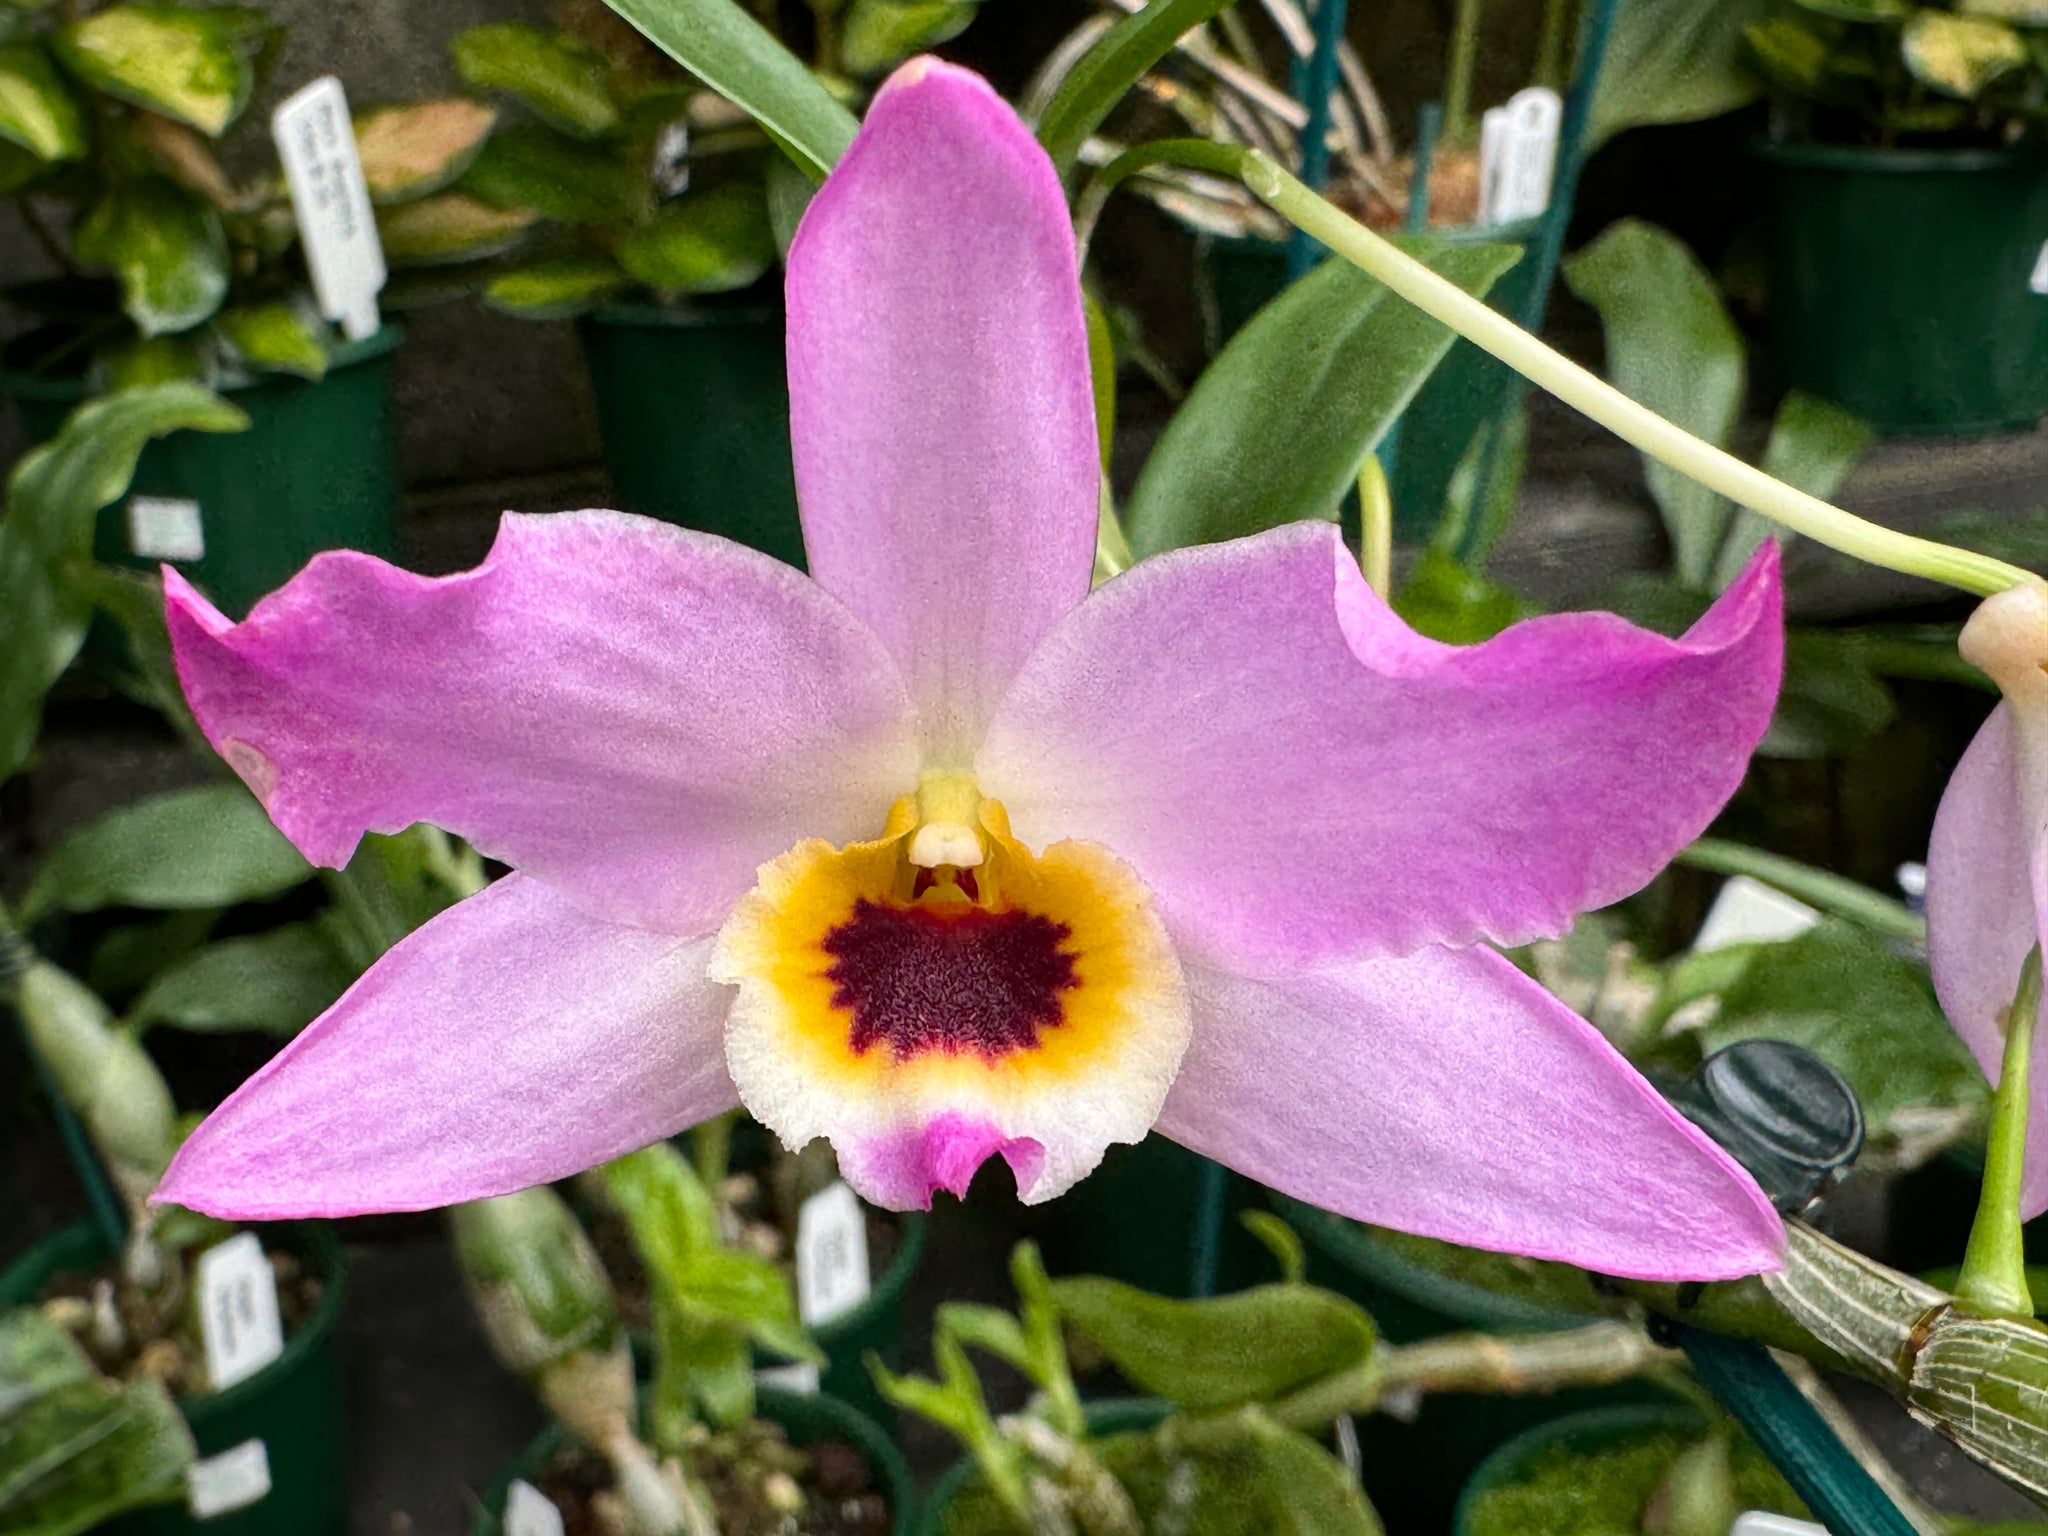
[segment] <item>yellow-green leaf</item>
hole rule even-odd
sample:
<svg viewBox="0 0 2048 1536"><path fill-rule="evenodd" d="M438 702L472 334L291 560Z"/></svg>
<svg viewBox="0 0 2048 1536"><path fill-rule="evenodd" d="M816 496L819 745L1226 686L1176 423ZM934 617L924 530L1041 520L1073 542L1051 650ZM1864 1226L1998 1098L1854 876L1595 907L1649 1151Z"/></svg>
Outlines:
<svg viewBox="0 0 2048 1536"><path fill-rule="evenodd" d="M494 277L484 288L483 299L490 306L526 319L559 319L581 314L629 284L628 276L606 257L558 257L524 265Z"/></svg>
<svg viewBox="0 0 2048 1536"><path fill-rule="evenodd" d="M145 337L185 330L205 320L218 309L228 287L228 250L220 218L214 209L168 181L147 177L113 187L85 216L74 235L74 253L82 263L112 269L122 285L124 309Z"/></svg>
<svg viewBox="0 0 2048 1536"><path fill-rule="evenodd" d="M1961 0L1956 9L1964 14L2000 20L2022 27L2048 28L2048 0Z"/></svg>
<svg viewBox="0 0 2048 1536"><path fill-rule="evenodd" d="M548 33L525 23L505 22L474 26L457 35L450 46L455 67L466 84L478 90L498 90L514 96L545 118L570 131L592 137L616 128L620 111L610 89L608 69L602 55L571 36Z"/></svg>
<svg viewBox="0 0 2048 1536"><path fill-rule="evenodd" d="M48 161L76 159L86 151L87 133L84 114L47 52L36 42L21 42L0 48L0 136Z"/></svg>
<svg viewBox="0 0 2048 1536"><path fill-rule="evenodd" d="M914 54L949 40L966 28L980 8L976 0L852 0L841 27L840 64L847 73L862 77L879 75Z"/></svg>
<svg viewBox="0 0 2048 1536"><path fill-rule="evenodd" d="M379 212L378 222L386 259L394 265L431 265L458 262L502 252L516 244L539 216L531 209L498 210L463 194L446 193Z"/></svg>
<svg viewBox="0 0 2048 1536"><path fill-rule="evenodd" d="M775 247L764 194L759 186L734 184L690 195L664 206L652 219L632 230L618 245L619 264L635 278L664 293L697 294L729 291L746 287L764 275L775 261Z"/></svg>
<svg viewBox="0 0 2048 1536"><path fill-rule="evenodd" d="M217 319L217 328L239 357L253 369L292 374L311 380L324 377L329 357L319 327L284 300L269 303L237 306L224 310Z"/></svg>
<svg viewBox="0 0 2048 1536"><path fill-rule="evenodd" d="M1962 15L1928 9L1917 12L1904 28L1901 45L1903 58L1915 78L1932 89L1963 100L1974 100L1993 82L2026 66L2029 56L2024 40L2009 24L1979 15Z"/></svg>
<svg viewBox="0 0 2048 1536"><path fill-rule="evenodd" d="M373 202L392 203L423 196L448 186L468 168L483 147L498 116L493 108L459 96L418 103L382 108L356 119L354 131L367 185Z"/></svg>
<svg viewBox="0 0 2048 1536"><path fill-rule="evenodd" d="M67 24L54 36L59 57L72 73L89 85L218 137L241 114L253 86L252 54L272 25L262 11L240 6L194 6L140 2L111 6Z"/></svg>

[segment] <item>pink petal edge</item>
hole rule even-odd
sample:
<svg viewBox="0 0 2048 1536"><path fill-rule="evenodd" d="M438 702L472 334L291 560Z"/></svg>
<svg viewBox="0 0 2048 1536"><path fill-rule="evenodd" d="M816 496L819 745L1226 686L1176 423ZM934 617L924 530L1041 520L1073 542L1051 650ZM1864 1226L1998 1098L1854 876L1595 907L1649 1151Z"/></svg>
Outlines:
<svg viewBox="0 0 2048 1536"><path fill-rule="evenodd" d="M1784 1239L1781 1220L1750 1176L1657 1094L1596 1031L1492 950L1435 947L1402 959L1374 960L1270 982L1190 968L1196 1035L1159 1125L1161 1132L1276 1189L1348 1217L1462 1244L1566 1262L1612 1275L1653 1280L1720 1279L1780 1268Z"/></svg>
<svg viewBox="0 0 2048 1536"><path fill-rule="evenodd" d="M439 825L550 884L597 915L682 934L714 928L760 865L808 835L839 842L877 835L891 801L917 782L909 703L891 661L861 623L796 571L736 544L621 513L506 514L488 558L471 572L425 579L353 551L324 554L234 625L169 568L164 575L168 621L182 684L205 733L309 860L340 867L365 831L395 832L421 820Z"/></svg>
<svg viewBox="0 0 2048 1536"><path fill-rule="evenodd" d="M1937 810L1930 841L1926 903L1929 962L1937 994L1951 1022L1994 1086L2002 1076L2004 1045L2003 1015L2012 1002L2026 955L2039 942L2048 953L2048 931L2040 891L2048 854L2040 805L2030 816L2021 803L2017 734L2021 722L2011 703L2002 702L1991 712L1953 774ZM2048 1211L2048 1002L2044 1002L2043 1017L2037 1024L2029 1078L2031 1098L2021 1209L2026 1220Z"/></svg>
<svg viewBox="0 0 2048 1536"><path fill-rule="evenodd" d="M182 1147L152 1199L239 1221L426 1209L497 1195L564 1177L670 1135L736 1104L719 1041L729 993L703 977L709 938L679 939L591 919L539 883L513 874L440 915L396 945L335 1004L207 1118Z"/></svg>

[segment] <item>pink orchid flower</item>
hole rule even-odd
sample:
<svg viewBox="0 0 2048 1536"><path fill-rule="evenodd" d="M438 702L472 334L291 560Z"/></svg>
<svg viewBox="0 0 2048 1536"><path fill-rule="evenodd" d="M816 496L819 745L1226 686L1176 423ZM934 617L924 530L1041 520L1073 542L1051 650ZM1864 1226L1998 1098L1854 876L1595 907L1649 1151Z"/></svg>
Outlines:
<svg viewBox="0 0 2048 1536"><path fill-rule="evenodd" d="M1776 1266L1783 1229L1753 1181L1655 1094L1597 1033L1479 941L1528 941L1639 887L1704 826L1737 784L1771 711L1782 651L1775 545L1677 642L1599 614L1537 619L1470 649L1418 637L1369 588L1328 523L1153 558L1090 594L1100 474L1075 250L1056 174L1020 120L976 76L924 59L900 71L811 205L787 262L788 356L797 478L812 579L736 544L611 512L505 517L489 558L471 573L426 580L352 552L327 554L234 625L168 571L169 620L185 691L210 738L309 859L338 866L365 832L433 821L517 870L408 937L193 1134L159 1197L241 1219L434 1207L567 1176L741 1103L792 1146L827 1136L854 1188L884 1207L924 1207L1000 1153L1026 1202L1049 1199L1152 1128L1293 1195L1375 1223L1638 1277L1722 1277Z"/></svg>
<svg viewBox="0 0 2048 1536"><path fill-rule="evenodd" d="M1962 632L1961 653L1999 684L2004 697L1974 738L1944 791L1931 833L1926 900L1929 962L1937 994L1949 1019L1995 1086L2002 1075L2006 1012L2013 1004L2026 956L2048 933L2048 669L2048 589L2032 582L1986 598ZM2020 1209L2024 1220L2048 1210L2048 1032L2036 1023L2028 1081L2032 1084Z"/></svg>

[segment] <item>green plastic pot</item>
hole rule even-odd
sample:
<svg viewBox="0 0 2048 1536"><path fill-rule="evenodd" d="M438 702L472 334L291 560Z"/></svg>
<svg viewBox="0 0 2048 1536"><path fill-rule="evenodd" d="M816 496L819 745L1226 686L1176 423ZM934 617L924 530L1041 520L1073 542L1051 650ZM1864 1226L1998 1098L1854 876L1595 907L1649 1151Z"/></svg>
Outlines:
<svg viewBox="0 0 2048 1536"><path fill-rule="evenodd" d="M200 1522L176 1502L135 1511L97 1528L109 1536L341 1536L349 1525L341 1365L335 1335L346 1279L346 1260L330 1229L321 1224L294 1224L261 1230L266 1241L287 1250L322 1277L322 1296L313 1316L286 1340L284 1352L266 1368L227 1390L180 1402L202 1458L220 1455L256 1438L264 1443L272 1487L251 1505ZM0 1307L33 1304L57 1273L98 1269L112 1254L97 1228L83 1223L57 1231L0 1273Z"/></svg>
<svg viewBox="0 0 2048 1536"><path fill-rule="evenodd" d="M1512 400L1517 376L1504 364L1461 339L1455 343L1400 419L1391 488L1397 537L1410 542L1425 541L1439 521L1452 478L1479 430L1497 418ZM1198 275L1221 345L1286 285L1286 246L1269 240L1207 237L1198 246ZM1523 314L1534 297L1538 263L1526 256L1496 282L1486 298L1491 307L1514 318ZM1532 219L1494 227L1431 230L1431 234L1455 242L1486 241L1530 246L1538 234L1541 220Z"/></svg>
<svg viewBox="0 0 2048 1536"><path fill-rule="evenodd" d="M1049 1265L1054 1273L1103 1275L1160 1295L1185 1297L1193 1293L1195 1242L1205 1176L1219 1165L1161 1136L1149 1135L1136 1145L1110 1145L1099 1167L1049 1208L1043 1230ZM1221 1169L1223 1204L1213 1290L1229 1292L1274 1277L1273 1260L1237 1219L1237 1212L1260 1205L1262 1188L1230 1170Z"/></svg>
<svg viewBox="0 0 2048 1536"><path fill-rule="evenodd" d="M1083 1411L1091 1433L1098 1436L1152 1429L1170 1413L1171 1405L1159 1400L1118 1398L1087 1403ZM973 1458L964 1455L953 1464L934 1487L927 1500L922 1521L917 1528L917 1536L946 1536L947 1515L953 1502L978 1474Z"/></svg>
<svg viewBox="0 0 2048 1536"><path fill-rule="evenodd" d="M791 455L782 312L776 305L691 306L613 305L583 318L579 328L597 403L604 456L618 507L743 542L798 567L805 565Z"/></svg>
<svg viewBox="0 0 2048 1536"><path fill-rule="evenodd" d="M2048 411L2048 299L2029 284L2048 241L2048 152L2028 150L1894 150L1764 143L1755 150L1769 171L1766 230L1772 351L1780 381L1835 401L1889 434L1975 434L2030 427Z"/></svg>
<svg viewBox="0 0 2048 1536"><path fill-rule="evenodd" d="M1533 1463L1557 1446L1579 1454L1594 1454L1652 1434L1676 1431L1681 1433L1704 1432L1705 1420L1697 1410L1684 1404L1668 1403L1599 1408L1554 1418L1527 1430L1500 1445L1475 1468L1458 1499L1451 1528L1452 1536L1472 1536L1471 1522L1476 1501L1489 1490L1524 1482Z"/></svg>
<svg viewBox="0 0 2048 1536"><path fill-rule="evenodd" d="M271 374L223 392L252 419L243 433L177 432L145 446L129 496L101 511L95 533L96 558L155 570L158 559L132 550L128 517L133 495L194 501L199 507L204 553L198 560L177 562L181 570L231 616L240 618L258 598L280 586L322 550L348 548L395 559L400 493L391 391L392 354L404 337L401 328L389 324L370 337L336 347L327 375L317 382ZM13 398L24 432L32 441L46 441L90 391L81 376L41 374L18 366L0 366L0 390Z"/></svg>
<svg viewBox="0 0 2048 1536"><path fill-rule="evenodd" d="M909 1470L889 1436L871 1419L848 1404L828 1395L795 1394L763 1386L757 1395L758 1416L782 1426L792 1444L802 1447L827 1439L851 1445L866 1457L874 1480L891 1504L893 1536L913 1536L919 1529L917 1498ZM536 1483L556 1456L571 1443L568 1432L557 1423L544 1430L485 1490L470 1536L500 1536L503 1506L511 1483L517 1478Z"/></svg>
<svg viewBox="0 0 2048 1536"><path fill-rule="evenodd" d="M1430 1397L1413 1420L1405 1423L1383 1414L1358 1419L1363 1484L1386 1524L1390 1536L1436 1536L1445 1530L1468 1478L1497 1445L1561 1415L1612 1407L1655 1407L1669 1404L1669 1395L1647 1382L1632 1382L1526 1397L1470 1395ZM1370 1227L1276 1195L1273 1207L1305 1240L1311 1281L1354 1299L1372 1315L1384 1339L1397 1345L1464 1329L1508 1333L1544 1332L1582 1326L1595 1318L1529 1298L1505 1295L1442 1275L1403 1255Z"/></svg>
<svg viewBox="0 0 2048 1536"><path fill-rule="evenodd" d="M900 1241L890 1263L861 1305L810 1330L827 1359L820 1376L821 1391L880 1423L892 1422L895 1410L880 1394L865 1363L870 1351L892 1370L902 1369L904 1297L922 1259L926 1238L925 1217L915 1212L901 1216Z"/></svg>

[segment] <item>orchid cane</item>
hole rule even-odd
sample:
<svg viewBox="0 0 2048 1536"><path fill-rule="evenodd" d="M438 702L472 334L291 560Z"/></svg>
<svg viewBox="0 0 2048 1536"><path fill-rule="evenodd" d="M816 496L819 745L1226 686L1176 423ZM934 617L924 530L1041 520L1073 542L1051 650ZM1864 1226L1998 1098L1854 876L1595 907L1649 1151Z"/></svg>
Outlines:
<svg viewBox="0 0 2048 1536"><path fill-rule="evenodd" d="M1484 944L1527 941L1638 888L1702 830L1735 787L1771 713L1782 650L1775 544L1676 642L1597 614L1538 619L1462 650L1414 635L1368 586L1327 523L1149 559L1090 595L1100 475L1073 238L1054 169L1014 114L974 75L919 59L892 79L808 211L787 264L793 444L812 580L739 546L611 512L506 517L487 561L469 574L425 580L353 552L326 555L235 625L167 570L168 617L186 693L209 738L311 860L339 864L365 831L433 821L516 870L404 940L188 1140L158 1198L247 1218L435 1207L566 1176L741 1104L792 1145L828 1136L855 1188L884 1206L922 1207L1000 1154L1027 1202L1050 1198L1152 1128L1282 1190L1366 1221L1644 1278L1735 1276L1778 1265L1783 1229L1754 1182L1656 1095L1593 1030Z"/></svg>

